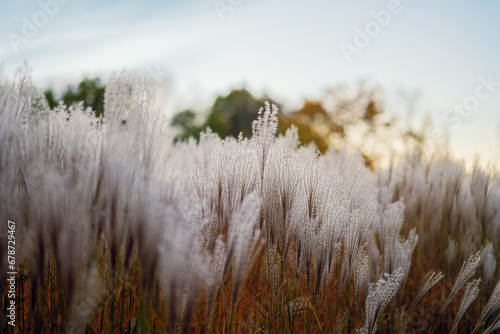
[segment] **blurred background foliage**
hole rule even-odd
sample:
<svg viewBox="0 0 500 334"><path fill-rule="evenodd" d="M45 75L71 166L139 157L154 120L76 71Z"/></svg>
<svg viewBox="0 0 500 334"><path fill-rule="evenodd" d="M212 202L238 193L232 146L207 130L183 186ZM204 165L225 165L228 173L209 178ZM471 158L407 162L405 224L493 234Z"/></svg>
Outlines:
<svg viewBox="0 0 500 334"><path fill-rule="evenodd" d="M367 166L373 168L374 162L394 148L394 143L397 139L407 152L416 150L422 152L427 130L431 124L426 124L419 130L415 130L408 124L406 128L396 127L397 119L385 113L378 89L361 85L354 87L338 86L328 90L318 100L305 100L299 109L283 112L282 104L267 96L257 98L245 89L234 89L225 96L218 96L206 113L189 109L180 111L173 116L171 124L177 131L174 141L183 141L191 137L199 140L200 132L208 128L223 138L230 136L237 137L241 132L245 138L252 135L252 121L256 119L258 110L266 100L279 106L279 133L284 134L293 124L296 128L300 141L304 144L313 143L322 154L332 145L337 148L348 146L360 150L365 159ZM51 89L44 91L49 107L54 108L62 101L67 106L83 101L85 107L91 107L98 116L104 115L104 97L105 87L99 78L85 78L76 86L69 85L58 100Z"/></svg>
<svg viewBox="0 0 500 334"><path fill-rule="evenodd" d="M50 107L54 109L61 100L68 107L81 101L83 102L85 108L90 107L95 112L97 117L98 117L104 114L104 97L105 87L99 78L84 78L76 87L69 85L62 95L60 99L56 99L54 92L50 89L44 92L45 97Z"/></svg>

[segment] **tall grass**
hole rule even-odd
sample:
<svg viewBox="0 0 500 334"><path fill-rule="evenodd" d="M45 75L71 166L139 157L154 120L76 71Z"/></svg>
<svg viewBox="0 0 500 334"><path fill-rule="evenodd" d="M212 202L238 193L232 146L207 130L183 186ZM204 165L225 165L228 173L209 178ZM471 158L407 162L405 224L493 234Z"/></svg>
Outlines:
<svg viewBox="0 0 500 334"><path fill-rule="evenodd" d="M6 223L9 218L17 223L17 281L16 328L8 326L5 315L0 321L3 329L13 332L171 332L341 332L345 333L404 332L491 332L500 326L500 275L496 264L500 257L500 179L495 171L475 167L471 173L449 157L425 160L413 154L400 164L372 172L365 167L361 155L333 149L320 156L313 146L301 146L295 128L276 138L278 108L268 104L262 107L253 126L253 138L219 138L208 130L195 140L173 144L167 119L155 110L151 84L125 75L114 77L106 88L105 118L97 118L92 110L61 105L52 111L24 72L12 80L3 79L0 84L0 214L1 222L0 279L5 283L7 270ZM0 290L3 311L7 306L6 289Z"/></svg>

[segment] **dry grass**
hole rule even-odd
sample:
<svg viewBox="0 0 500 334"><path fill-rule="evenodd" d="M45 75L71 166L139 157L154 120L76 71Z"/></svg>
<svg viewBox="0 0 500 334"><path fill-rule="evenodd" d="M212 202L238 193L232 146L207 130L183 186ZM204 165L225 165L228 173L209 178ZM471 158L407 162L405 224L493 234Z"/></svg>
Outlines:
<svg viewBox="0 0 500 334"><path fill-rule="evenodd" d="M152 87L127 76L115 77L107 87L105 120L78 106L51 111L24 73L13 79L0 82L0 219L17 223L16 328L8 326L5 315L0 321L3 331L37 333L60 332L92 333L205 332L225 333L412 332L483 332L496 329L500 304L499 271L496 264L500 259L500 179L495 171L476 168L469 174L461 164L447 157L424 160L415 155L388 170L367 170L360 155L331 150L318 157L314 146L301 147L293 130L276 139L276 107L265 105L253 127L254 137L222 140L210 132L203 133L199 142L174 143L168 135L168 122L153 109ZM1 223L0 278L5 282L7 270L6 224ZM2 288L2 309L6 312L8 297Z"/></svg>

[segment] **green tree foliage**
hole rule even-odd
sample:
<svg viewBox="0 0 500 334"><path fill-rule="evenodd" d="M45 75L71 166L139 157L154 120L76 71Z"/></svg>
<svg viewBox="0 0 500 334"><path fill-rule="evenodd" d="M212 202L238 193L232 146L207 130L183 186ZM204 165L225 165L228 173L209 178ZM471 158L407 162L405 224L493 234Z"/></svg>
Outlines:
<svg viewBox="0 0 500 334"><path fill-rule="evenodd" d="M237 137L241 131L245 137L250 137L252 133L252 121L257 118L257 112L266 100L276 103L269 98L265 98L257 99L245 89L231 91L227 96L218 96L202 124L197 126L195 122L195 113L190 110L184 110L175 115L172 121L172 125L177 127L182 131L175 140L183 140L190 137L199 138L200 131L208 127L222 138L229 136Z"/></svg>
<svg viewBox="0 0 500 334"><path fill-rule="evenodd" d="M366 124L367 132L376 132L380 127L378 116L382 113L380 106L376 98L375 90L362 87L350 92L341 86L327 91L323 98L315 101L305 100L302 107L289 113L278 113L279 125L278 133L284 134L293 124L297 129L299 138L303 144L314 143L320 152L326 152L335 138L345 141L349 141L349 129L361 123ZM190 137L198 139L200 132L208 127L222 138L229 136L237 137L241 133L246 137L250 137L252 132L251 122L257 117L257 112L266 100L278 105L282 111L280 104L267 97L256 98L245 89L232 90L227 96L218 96L203 121L197 123L197 113L192 110L183 110L175 115L171 124L180 130L174 141L183 141ZM98 78L85 78L76 86L69 86L60 99L68 107L83 100L84 107L91 107L98 117L104 114L104 97L105 87ZM47 102L53 110L59 103L52 90L46 90L45 95ZM364 160L369 160L367 155Z"/></svg>
<svg viewBox="0 0 500 334"><path fill-rule="evenodd" d="M279 125L278 133L282 134L293 125L297 128L299 137L303 144L314 143L321 152L327 151L330 145L332 136L344 138L346 134L346 129L361 122L367 124L369 128L376 127L378 115L382 113L372 90L360 88L352 95L339 88L328 92L324 99L315 101L306 100L301 108L290 113L278 113ZM176 114L172 122L173 126L178 127L181 131L175 140L183 140L190 137L199 138L200 131L208 127L222 138L229 136L237 137L240 132L247 137L251 136L251 125L256 116L258 109L267 100L279 105L270 98L256 98L245 89L231 91L227 96L221 96L217 97L206 118L200 125L196 125L196 114L191 110L186 110Z"/></svg>
<svg viewBox="0 0 500 334"><path fill-rule="evenodd" d="M279 132L284 133L291 125L295 125L297 129L299 137L302 143L307 144L313 142L321 152L325 152L329 148L328 137L329 133L334 132L340 132L342 129L333 122L331 117L328 114L319 101L307 101L307 99L301 109L289 115L281 115L280 120Z"/></svg>
<svg viewBox="0 0 500 334"><path fill-rule="evenodd" d="M50 108L53 109L58 105L58 103L54 95L53 91L49 89L44 92L45 97Z"/></svg>
<svg viewBox="0 0 500 334"><path fill-rule="evenodd" d="M252 131L251 126L252 122L256 117L258 111L265 101L257 99L245 89L240 90L234 90L228 95L224 97L219 96L215 101L204 125L209 127L223 138L227 136L237 137L241 131L245 137L251 136Z"/></svg>
<svg viewBox="0 0 500 334"><path fill-rule="evenodd" d="M183 131L175 139L176 141L180 140L184 140L190 137L194 137L198 139L201 128L195 124L196 113L191 110L185 110L176 114L172 120L171 125L179 128Z"/></svg>
<svg viewBox="0 0 500 334"><path fill-rule="evenodd" d="M86 78L80 82L77 87L69 86L62 96L61 100L65 105L70 106L83 100L84 108L90 107L95 112L97 117L103 115L104 109L104 98L105 86L101 83L99 78ZM44 94L49 105L52 109L57 106L58 103L52 90L47 90Z"/></svg>

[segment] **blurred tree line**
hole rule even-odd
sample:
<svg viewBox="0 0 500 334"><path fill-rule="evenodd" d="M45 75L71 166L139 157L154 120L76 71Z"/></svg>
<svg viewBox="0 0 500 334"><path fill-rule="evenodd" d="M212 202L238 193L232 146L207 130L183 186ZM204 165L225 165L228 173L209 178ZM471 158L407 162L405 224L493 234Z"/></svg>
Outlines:
<svg viewBox="0 0 500 334"><path fill-rule="evenodd" d="M238 137L240 131L246 138L252 135L252 121L257 118L257 112L266 100L277 105L280 111L278 132L282 134L293 125L297 128L299 138L303 144L314 143L320 152L324 152L333 144L343 145L352 142L355 148L360 149L368 165L372 165L376 155L373 148L375 142L380 146L381 133L385 133L386 146L391 147L396 135L406 146L418 149L424 142L424 131L415 131L410 128L403 131L394 131L396 119L383 118L383 109L377 89L361 85L354 88L339 86L326 91L323 97L317 100L306 100L299 109L284 113L281 105L268 96L257 98L245 89L232 90L227 96L218 96L206 114L189 109L178 112L173 118L171 125L179 130L174 141L181 141L191 137L199 139L200 133L208 127L222 138L229 136ZM105 87L98 78L85 78L76 86L69 86L58 101L52 90L45 91L45 96L50 107L54 108L61 101L68 106L83 101L84 107L91 107L98 116L104 115L104 97Z"/></svg>
<svg viewBox="0 0 500 334"><path fill-rule="evenodd" d="M51 109L54 109L58 104L61 100L66 106L70 106L81 101L83 101L84 108L91 107L98 117L104 114L104 98L105 86L101 82L99 78L85 78L75 87L69 85L59 100L57 100L53 91L49 89L44 92L45 97Z"/></svg>
<svg viewBox="0 0 500 334"><path fill-rule="evenodd" d="M245 137L251 136L251 128L252 122L257 116L257 112L266 100L279 106L280 108L278 133L283 133L294 124L302 144L314 143L321 152L325 152L330 145L330 137L334 135L345 139L347 132L347 128L359 123L365 123L371 129L380 126L378 116L383 112L374 90L360 87L354 95L339 94L340 88L329 91L323 100L305 100L301 108L285 114L281 105L269 97L257 98L244 89L231 91L227 96L218 96L202 123L196 121L199 114L191 110L185 110L177 113L171 123L181 131L176 140L183 140L190 137L199 138L200 132L209 127L223 138L227 136L237 137L241 131ZM389 127L392 124L384 124Z"/></svg>

